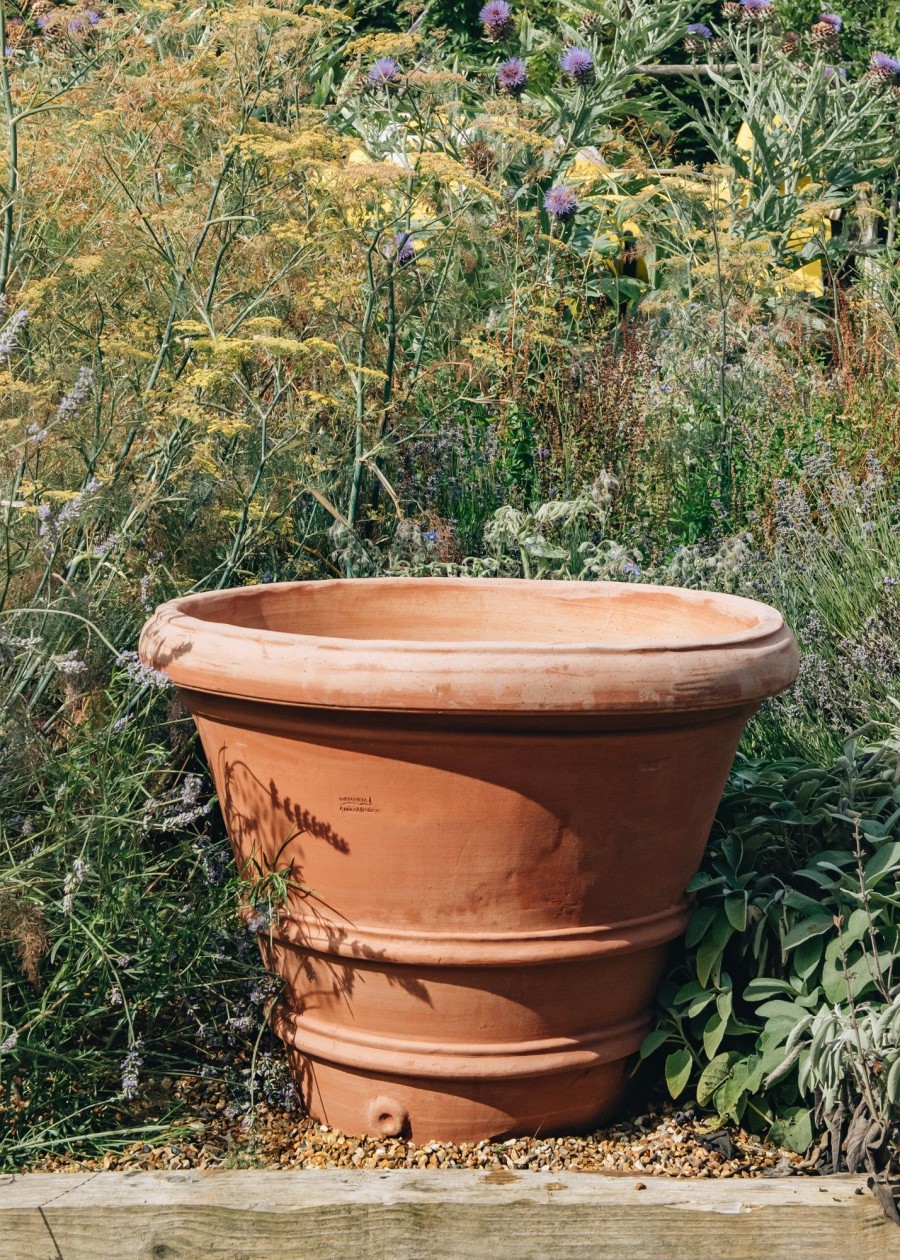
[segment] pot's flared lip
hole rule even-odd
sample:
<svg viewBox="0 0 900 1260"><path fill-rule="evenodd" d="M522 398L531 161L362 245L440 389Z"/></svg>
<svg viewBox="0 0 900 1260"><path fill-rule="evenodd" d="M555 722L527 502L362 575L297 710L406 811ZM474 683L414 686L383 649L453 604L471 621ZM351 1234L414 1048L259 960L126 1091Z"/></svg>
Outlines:
<svg viewBox="0 0 900 1260"><path fill-rule="evenodd" d="M779 612L767 605L738 596L636 583L456 578L375 578L270 584L191 595L162 605L141 633L140 657L184 689L255 699L328 708L495 711L639 711L646 708L701 708L755 702L784 688L797 673L796 645Z"/></svg>

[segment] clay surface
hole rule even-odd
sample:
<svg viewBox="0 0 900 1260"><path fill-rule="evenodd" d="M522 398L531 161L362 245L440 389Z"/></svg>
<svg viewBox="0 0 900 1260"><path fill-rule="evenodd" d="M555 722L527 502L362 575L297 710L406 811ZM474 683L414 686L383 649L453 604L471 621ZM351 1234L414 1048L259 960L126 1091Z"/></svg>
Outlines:
<svg viewBox="0 0 900 1260"><path fill-rule="evenodd" d="M348 1132L458 1141L587 1127L611 1115L621 1103L631 1057L651 1024L653 995L670 942L682 932L689 913L683 890L696 870L743 727L762 699L789 685L797 671L796 644L775 609L736 597L629 584L447 579L362 579L263 586L192 596L162 606L141 635L141 658L170 675L197 722L239 865L248 879L290 867L294 889L277 922L259 936L265 961L286 980L274 1026L287 1045L299 1088L312 1115Z"/></svg>

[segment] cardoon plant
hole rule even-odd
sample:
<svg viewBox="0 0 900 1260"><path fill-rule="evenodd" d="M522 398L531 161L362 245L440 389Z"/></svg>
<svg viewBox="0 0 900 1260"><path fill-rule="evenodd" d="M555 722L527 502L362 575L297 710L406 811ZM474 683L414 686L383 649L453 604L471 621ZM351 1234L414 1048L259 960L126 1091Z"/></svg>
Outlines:
<svg viewBox="0 0 900 1260"><path fill-rule="evenodd" d="M479 20L482 24L485 38L493 42L500 42L510 36L515 31L515 24L510 6L505 0L491 0L481 8L479 14Z"/></svg>
<svg viewBox="0 0 900 1260"><path fill-rule="evenodd" d="M521 95L527 85L528 74L525 61L517 57L512 57L500 65L498 69L496 79L498 87L503 91L514 97Z"/></svg>
<svg viewBox="0 0 900 1260"><path fill-rule="evenodd" d="M585 85L594 81L594 62L592 53L589 49L582 47L573 47L566 50L560 57L560 67L564 75L578 85Z"/></svg>

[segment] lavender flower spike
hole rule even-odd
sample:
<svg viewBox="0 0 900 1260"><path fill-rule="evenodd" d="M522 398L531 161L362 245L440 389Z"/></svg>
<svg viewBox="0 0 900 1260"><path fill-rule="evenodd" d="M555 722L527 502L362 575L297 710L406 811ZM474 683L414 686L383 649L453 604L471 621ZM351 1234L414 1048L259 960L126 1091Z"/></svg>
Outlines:
<svg viewBox="0 0 900 1260"><path fill-rule="evenodd" d="M28 311L23 308L17 311L9 318L0 332L0 362L9 359L18 342L19 336L26 326L29 317Z"/></svg>
<svg viewBox="0 0 900 1260"><path fill-rule="evenodd" d="M559 222L566 222L574 216L577 210L578 204L576 195L571 189L564 185L556 185L547 192L543 201L544 208L552 218Z"/></svg>
<svg viewBox="0 0 900 1260"><path fill-rule="evenodd" d="M574 47L566 50L560 58L560 66L563 74L578 84L583 85L592 82L594 77L594 65L592 53L589 49L581 47Z"/></svg>
<svg viewBox="0 0 900 1260"><path fill-rule="evenodd" d="M61 400L57 413L57 419L61 421L74 417L84 404L93 386L94 376L91 367L83 366L80 370L74 386Z"/></svg>

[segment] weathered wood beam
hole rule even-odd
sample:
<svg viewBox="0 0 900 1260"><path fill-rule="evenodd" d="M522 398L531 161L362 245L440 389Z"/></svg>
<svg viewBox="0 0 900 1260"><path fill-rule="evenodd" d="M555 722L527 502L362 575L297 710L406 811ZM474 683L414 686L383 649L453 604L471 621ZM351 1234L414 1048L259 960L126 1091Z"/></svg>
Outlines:
<svg viewBox="0 0 900 1260"><path fill-rule="evenodd" d="M900 1252L900 1230L886 1218L859 1176L708 1181L574 1173L514 1173L503 1170L392 1171L306 1170L24 1175L0 1178L0 1256L5 1260L391 1260L465 1260L495 1254L515 1256L517 1260L773 1260L895 1260Z"/></svg>

